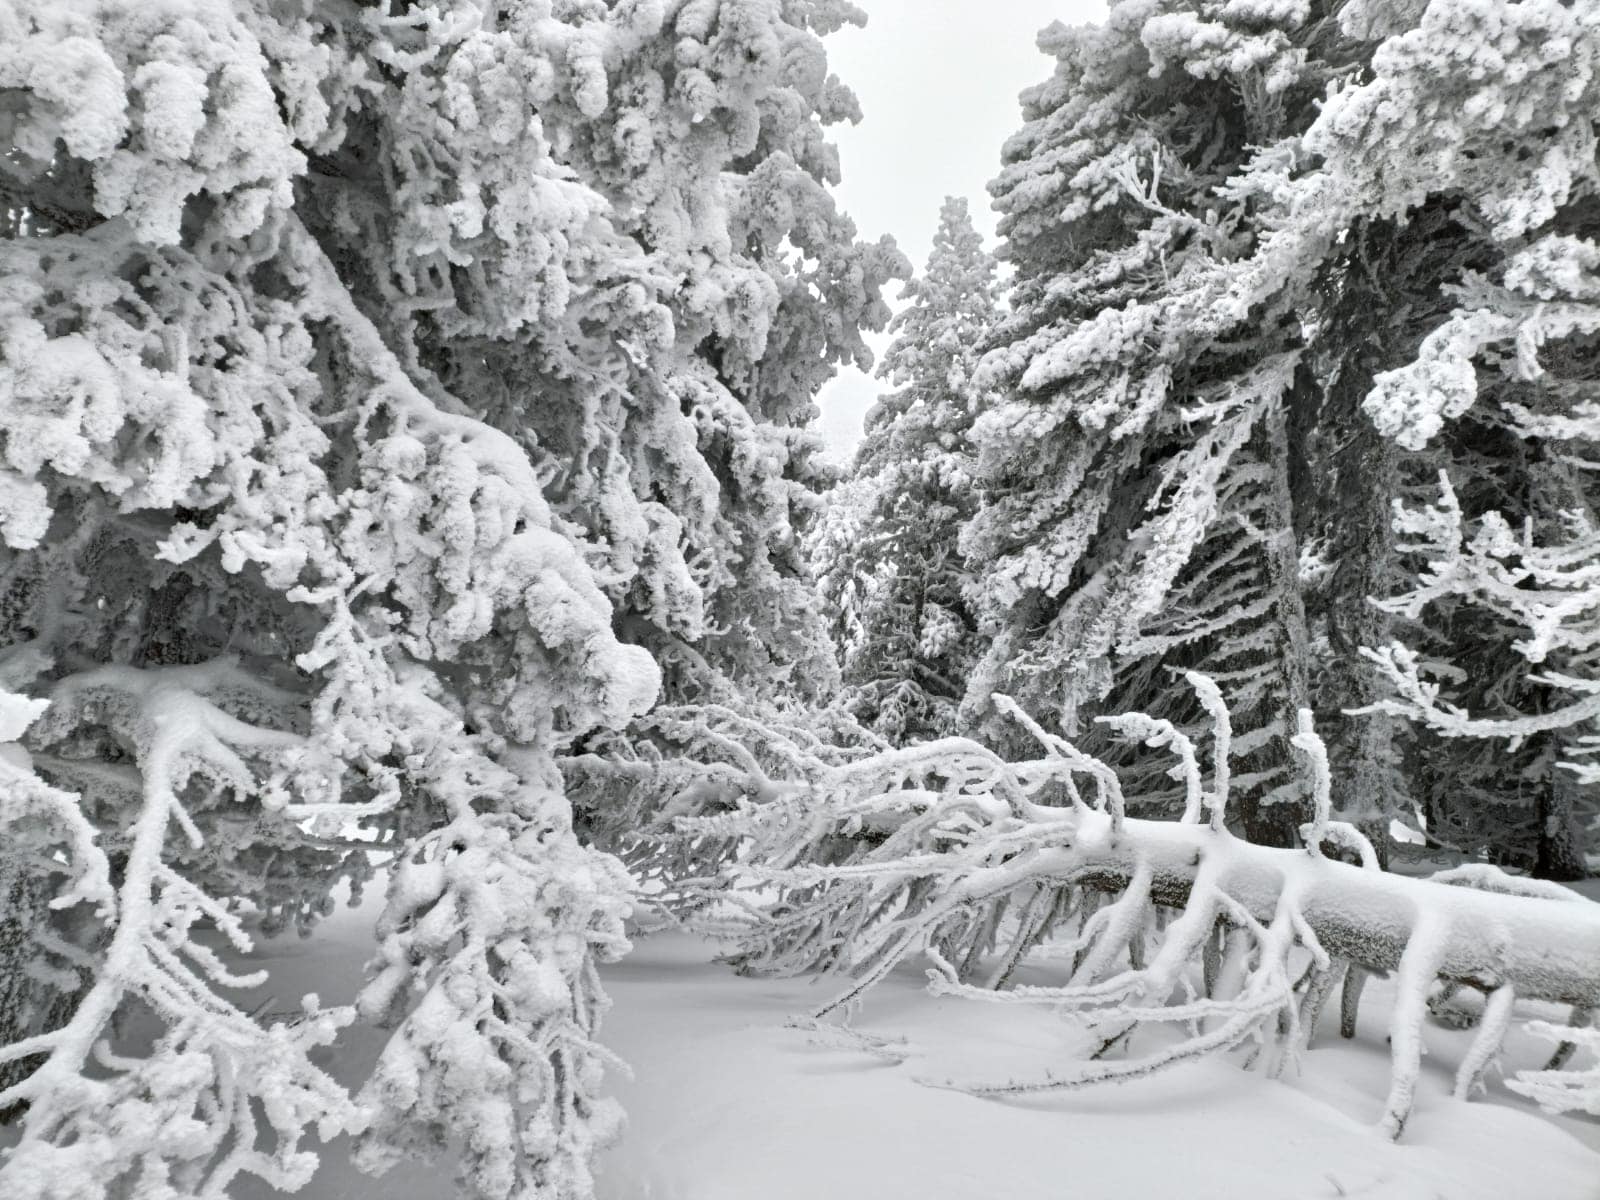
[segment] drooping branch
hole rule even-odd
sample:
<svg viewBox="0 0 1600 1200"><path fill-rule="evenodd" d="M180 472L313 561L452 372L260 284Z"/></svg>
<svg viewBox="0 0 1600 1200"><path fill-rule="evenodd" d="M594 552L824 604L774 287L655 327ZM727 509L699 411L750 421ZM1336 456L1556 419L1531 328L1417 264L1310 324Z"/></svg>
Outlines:
<svg viewBox="0 0 1600 1200"><path fill-rule="evenodd" d="M257 763L301 742L292 734L248 723L223 710L211 697L251 686L230 662L156 670L109 667L67 677L34 735L45 742L93 721L131 748L142 784L114 899L106 891L97 848L79 838L80 882L58 899L69 904L97 898L107 940L91 981L66 1023L0 1049L0 1061L39 1057L38 1065L0 1095L0 1106L25 1103L29 1119L3 1170L9 1193L31 1199L116 1196L134 1180L173 1177L188 1195L221 1195L240 1172L292 1190L309 1179L317 1158L299 1147L307 1127L325 1137L360 1126L361 1115L344 1090L310 1060L355 1015L350 1009L324 1010L308 996L301 1017L264 1027L221 993L261 981L232 974L219 955L194 937L196 922L205 919L242 956L252 945L239 914L167 865L168 841L180 833L197 849L204 840L191 805L254 798L259 792ZM153 1011L165 1027L152 1054L142 1058L114 1057L106 1046L113 1019L134 999ZM130 1157L125 1136L132 1123L149 1126L140 1151ZM269 1151L258 1147L257 1105L264 1114L276 1142Z"/></svg>

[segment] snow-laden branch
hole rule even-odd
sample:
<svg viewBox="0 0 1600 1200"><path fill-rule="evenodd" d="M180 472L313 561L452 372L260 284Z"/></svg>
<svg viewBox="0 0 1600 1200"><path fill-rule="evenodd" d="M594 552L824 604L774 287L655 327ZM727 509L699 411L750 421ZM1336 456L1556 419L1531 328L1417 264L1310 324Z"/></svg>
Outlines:
<svg viewBox="0 0 1600 1200"><path fill-rule="evenodd" d="M1552 538L1527 523L1517 530L1499 513L1491 510L1469 524L1448 474L1440 472L1438 501L1414 509L1397 503L1394 518L1397 531L1412 539L1400 548L1423 557L1425 565L1408 591L1378 601L1380 608L1416 620L1431 606L1458 603L1488 612L1508 626L1510 646L1531 666L1545 668L1528 682L1549 689L1555 699L1542 711L1500 715L1476 714L1450 701L1442 680L1414 650L1399 643L1362 649L1388 684L1391 695L1360 711L1389 713L1414 721L1447 738L1505 739L1514 748L1530 736L1565 732L1582 746L1592 738L1600 709L1600 537L1588 512L1578 509L1561 514L1562 537ZM1582 761L1563 764L1583 782L1600 781L1600 767Z"/></svg>
<svg viewBox="0 0 1600 1200"><path fill-rule="evenodd" d="M7 1195L23 1200L92 1200L169 1179L185 1195L221 1197L240 1173L254 1174L276 1187L299 1188L315 1169L316 1156L299 1148L307 1127L325 1138L362 1125L359 1108L310 1058L355 1016L349 1009L321 1010L316 996L305 996L301 1017L265 1027L221 994L261 980L233 975L216 952L194 937L196 922L207 920L240 955L252 946L238 914L167 865L164 851L176 830L198 848L204 841L191 807L254 798L259 791L256 763L300 743L296 736L247 723L221 709L211 697L234 686L248 688L232 662L201 666L147 670L107 666L64 680L34 734L46 742L85 723L99 723L130 749L142 780L142 802L132 821L115 896L110 895L102 853L65 813L78 880L56 898L58 907L94 901L107 938L90 982L66 1023L0 1049L0 1061L40 1058L40 1063L0 1095L0 1107L26 1103L28 1120L0 1175ZM116 1056L108 1048L113 1018L135 999L150 1009L165 1027L150 1055L139 1058ZM274 1138L269 1150L258 1145L258 1107Z"/></svg>
<svg viewBox="0 0 1600 1200"><path fill-rule="evenodd" d="M741 801L779 802L823 785L832 770L886 751L887 744L843 713L737 712L723 704L659 705L624 733L593 738L584 752L563 757L561 767L591 840L620 857L642 887L640 901L678 918L722 904L713 881L737 860L742 835L723 831L715 819L697 823L692 831L675 830L679 818L734 812Z"/></svg>
<svg viewBox="0 0 1600 1200"><path fill-rule="evenodd" d="M1518 1078L1506 1081L1509 1088L1533 1100L1546 1110L1556 1112L1579 1111L1600 1117L1600 1028L1556 1026L1544 1021L1533 1021L1526 1026L1529 1032L1542 1038L1563 1043L1563 1052L1582 1047L1594 1060L1588 1067L1576 1070L1565 1070L1554 1067L1539 1071L1521 1073ZM1558 1052L1558 1059L1565 1056Z"/></svg>
<svg viewBox="0 0 1600 1200"><path fill-rule="evenodd" d="M411 844L393 866L371 979L357 1001L362 1017L397 1026L360 1098L375 1115L359 1146L358 1163L375 1173L387 1170L408 1154L426 1153L442 1136L462 1146L462 1172L479 1195L590 1193L593 1156L621 1129L621 1107L598 1094L601 1072L616 1062L592 1037L607 1006L596 964L616 960L629 947L622 931L631 885L615 860L581 846L571 835L569 810L554 772L535 751L508 749L499 765L479 755L453 715L424 695L405 695L418 736L412 746L412 782L442 802L445 820Z"/></svg>

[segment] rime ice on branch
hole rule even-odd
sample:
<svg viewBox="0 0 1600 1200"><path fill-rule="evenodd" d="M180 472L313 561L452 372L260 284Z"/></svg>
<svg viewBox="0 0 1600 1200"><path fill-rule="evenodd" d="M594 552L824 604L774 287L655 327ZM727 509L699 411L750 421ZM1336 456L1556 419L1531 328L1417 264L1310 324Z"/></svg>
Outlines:
<svg viewBox="0 0 1600 1200"><path fill-rule="evenodd" d="M10 906L0 939L0 1090L28 1111L0 1174L7 1197L213 1196L241 1171L290 1187L312 1169L302 1130L361 1129L367 1166L454 1145L470 1195L587 1197L593 1151L619 1124L603 1090L596 964L620 953L629 885L614 861L579 841L555 757L579 739L628 724L668 685L683 694L722 680L829 682L832 669L794 530L814 504L810 396L839 361L867 361L861 330L887 320L879 289L906 266L891 244L862 245L828 193L838 167L823 126L858 116L852 95L829 74L818 36L863 16L837 0L598 4L464 0L389 8L225 0L0 3L0 397L0 685L55 704L4 762L22 775L0 810L0 894ZM310 1059L350 1013L313 1011L280 1026L239 1010L207 924L247 959L251 933L313 925L341 881L370 879L369 838L396 862L361 1017L395 1027L375 1077L353 1102ZM144 1058L101 1046L112 1015L144 1005L164 1029Z"/></svg>
<svg viewBox="0 0 1600 1200"><path fill-rule="evenodd" d="M1257 839L1288 845L1310 808L1309 782L1291 745L1294 713L1310 705L1342 768L1332 783L1333 808L1372 836L1421 811L1435 840L1565 878L1584 872L1571 762L1590 730L1556 722L1595 678L1588 649L1543 639L1554 621L1581 628L1574 594L1539 596L1544 615L1510 613L1471 576L1428 580L1427 549L1391 524L1395 502L1424 515L1444 468L1468 512L1535 544L1579 570L1585 537L1570 522L1593 508L1600 166L1600 22L1588 4L1460 1L1236 4L1199 0L1112 3L1105 23L1043 32L1054 74L1027 92L994 192L1005 258L1016 268L1011 305L976 376L996 396L971 427L979 508L961 538L987 648L968 692L969 727L990 739L1008 736L988 697L1001 690L1129 771L1140 763L1097 735L1088 717L1133 707L1194 734L1203 716L1172 679L1194 667L1227 681L1243 725L1233 808ZM1397 642L1424 656L1445 701L1482 720L1528 717L1538 730L1520 742L1441 737L1446 725L1398 698L1389 670L1360 653ZM1181 802L1157 776L1129 788L1146 812Z"/></svg>

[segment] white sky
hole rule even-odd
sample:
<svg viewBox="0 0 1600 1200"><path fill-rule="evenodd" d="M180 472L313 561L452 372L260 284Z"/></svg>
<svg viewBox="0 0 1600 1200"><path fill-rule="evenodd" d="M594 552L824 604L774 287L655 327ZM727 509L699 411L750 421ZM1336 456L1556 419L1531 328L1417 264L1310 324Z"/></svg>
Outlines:
<svg viewBox="0 0 1600 1200"><path fill-rule="evenodd" d="M857 127L834 126L829 133L840 149L843 181L836 194L865 239L891 233L920 273L925 264L941 205L946 195L966 195L979 230L992 239L995 225L985 184L998 172L1001 144L1021 124L1016 97L1021 90L1047 78L1054 63L1035 48L1035 33L1057 19L1069 25L1101 20L1106 9L1102 0L858 0L871 15L866 29L846 29L825 39L832 70L859 95L865 119ZM836 453L847 456L861 436L861 420L880 390L876 380L848 368L821 391L819 428ZM880 337L873 344L880 354L885 343Z"/></svg>

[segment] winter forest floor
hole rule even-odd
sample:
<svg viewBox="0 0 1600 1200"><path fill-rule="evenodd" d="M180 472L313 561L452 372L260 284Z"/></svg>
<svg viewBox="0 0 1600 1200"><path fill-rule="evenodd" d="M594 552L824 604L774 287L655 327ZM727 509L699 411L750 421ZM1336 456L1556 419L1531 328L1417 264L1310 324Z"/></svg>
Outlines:
<svg viewBox="0 0 1600 1200"><path fill-rule="evenodd" d="M1488 1099L1464 1105L1448 1097L1450 1076L1470 1034L1430 1026L1422 1096L1403 1145L1392 1145L1372 1129L1387 1085L1387 997L1372 983L1356 1041L1338 1039L1336 1004L1300 1078L1276 1083L1222 1060L1207 1060L1129 1084L1002 1102L921 1085L919 1078L1036 1078L1059 1056L1079 1053L1071 1026L1047 1012L929 996L918 971L905 968L869 995L855 1025L864 1032L906 1039L909 1056L898 1065L857 1050L826 1047L784 1022L826 998L827 983L742 978L713 961L715 947L681 933L640 936L630 957L606 973L614 1006L602 1039L634 1067L634 1079L614 1084L630 1116L626 1139L602 1159L599 1200L1077 1200L1154 1196L1170 1200L1298 1200L1355 1196L1373 1200L1600 1200L1600 1120L1549 1118L1503 1089L1493 1072ZM281 938L262 946L280 1008L313 989L331 1004L354 994L369 947L376 892L358 909L343 909L310 939ZM358 1174L336 1143L302 1196L314 1200L438 1200L451 1194L449 1164L409 1165L378 1181ZM339 1073L356 1078L369 1067L379 1036L366 1030L339 1054ZM1535 1063L1549 1047L1513 1039L1506 1055L1519 1066ZM239 1200L266 1200L276 1193L242 1187Z"/></svg>

